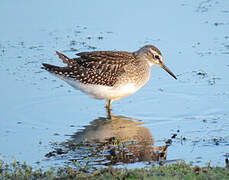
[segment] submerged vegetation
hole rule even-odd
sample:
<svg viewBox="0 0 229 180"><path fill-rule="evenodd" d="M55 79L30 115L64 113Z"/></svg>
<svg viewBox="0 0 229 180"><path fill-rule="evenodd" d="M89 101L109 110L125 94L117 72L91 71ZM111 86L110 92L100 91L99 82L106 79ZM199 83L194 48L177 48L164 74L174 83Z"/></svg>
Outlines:
<svg viewBox="0 0 229 180"><path fill-rule="evenodd" d="M106 168L102 168L98 170L90 171L85 167L81 169L79 169L72 167L68 167L50 168L49 170L35 169L31 166L29 166L25 163L13 162L9 164L0 161L0 179L15 179L19 180L34 179L191 179L189 180L198 179L202 180L207 179L217 179L224 180L229 179L229 171L228 167L213 167L209 166L205 167L193 166L190 162L190 164L183 162L179 162L172 164L161 166L156 166L154 165L150 168L140 168L136 169L116 168L110 167Z"/></svg>

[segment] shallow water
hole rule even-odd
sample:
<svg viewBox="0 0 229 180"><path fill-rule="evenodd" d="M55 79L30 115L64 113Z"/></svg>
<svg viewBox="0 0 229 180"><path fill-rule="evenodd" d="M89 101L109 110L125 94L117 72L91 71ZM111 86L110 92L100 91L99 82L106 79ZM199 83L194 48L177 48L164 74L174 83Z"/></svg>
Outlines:
<svg viewBox="0 0 229 180"><path fill-rule="evenodd" d="M159 67L152 68L150 81L137 93L112 104L112 111L115 116L124 116L143 123L137 126L148 128L156 146L163 146L167 140L176 134L167 150L167 160L183 159L189 161L193 161L201 166L210 161L214 165L224 166L224 158L228 155L229 137L229 84L228 80L229 72L229 64L228 60L229 50L229 2L221 0L195 1L190 2L181 0L175 2L165 1L112 1L70 1L66 2L49 0L44 2L23 0L16 3L11 0L3 0L0 4L0 15L3 17L0 30L0 79L1 83L0 104L0 159L7 161L14 159L27 162L34 165L39 164L44 167L51 165L58 165L69 163L69 157L51 158L44 157L47 153L53 151L53 145L68 141L73 134L82 130L96 119L102 117L106 118L105 102L91 99L82 93L73 89L68 85L40 69L42 62L58 65L62 65L55 53L56 49L71 57L79 51L104 50L120 50L133 51L146 44L154 44L162 51L165 63L178 77L177 82ZM130 167L140 167L139 162Z"/></svg>

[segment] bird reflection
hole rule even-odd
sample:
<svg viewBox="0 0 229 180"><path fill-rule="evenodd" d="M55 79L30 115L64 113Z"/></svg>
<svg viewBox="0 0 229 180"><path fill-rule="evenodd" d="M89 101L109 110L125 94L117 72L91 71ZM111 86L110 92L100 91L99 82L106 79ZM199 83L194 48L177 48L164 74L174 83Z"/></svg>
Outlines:
<svg viewBox="0 0 229 180"><path fill-rule="evenodd" d="M142 126L143 122L129 117L121 116L116 116L109 112L108 112L106 117L100 117L94 120L88 125L81 130L71 135L71 138L66 141L61 143L59 147L51 153L57 154L61 154L63 158L65 157L72 161L78 161L82 162L86 160L95 165L113 165L122 163L149 162L153 162L162 161L166 159L167 149L168 145L156 147L154 145L154 139L149 129Z"/></svg>

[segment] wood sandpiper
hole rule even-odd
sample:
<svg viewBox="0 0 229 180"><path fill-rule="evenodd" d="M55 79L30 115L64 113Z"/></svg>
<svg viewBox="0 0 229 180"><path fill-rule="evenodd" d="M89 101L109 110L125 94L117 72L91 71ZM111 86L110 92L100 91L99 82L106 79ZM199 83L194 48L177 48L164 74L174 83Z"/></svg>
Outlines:
<svg viewBox="0 0 229 180"><path fill-rule="evenodd" d="M98 99L106 99L107 101L106 107L109 112L111 110L111 102L127 96L134 93L142 87L149 80L150 76L150 67L153 65L157 65L161 67L166 71L173 77L177 79L175 75L170 71L164 63L162 59L162 55L158 48L152 45L146 45L134 52L118 51L101 51L83 52L76 54L78 57L72 59L58 52L56 52L59 57L68 66L62 67L56 66L44 63L42 68L48 71L56 76L61 79L65 81L73 87L82 91L92 97Z"/></svg>

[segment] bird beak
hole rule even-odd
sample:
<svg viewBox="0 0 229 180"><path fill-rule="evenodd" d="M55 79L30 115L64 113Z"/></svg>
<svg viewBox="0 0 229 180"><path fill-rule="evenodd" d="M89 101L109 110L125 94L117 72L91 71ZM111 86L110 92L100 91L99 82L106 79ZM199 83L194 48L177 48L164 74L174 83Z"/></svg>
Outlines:
<svg viewBox="0 0 229 180"><path fill-rule="evenodd" d="M166 65L162 64L160 66L166 71L174 78L177 79L175 75L170 71L172 70L169 70L169 69Z"/></svg>

